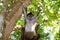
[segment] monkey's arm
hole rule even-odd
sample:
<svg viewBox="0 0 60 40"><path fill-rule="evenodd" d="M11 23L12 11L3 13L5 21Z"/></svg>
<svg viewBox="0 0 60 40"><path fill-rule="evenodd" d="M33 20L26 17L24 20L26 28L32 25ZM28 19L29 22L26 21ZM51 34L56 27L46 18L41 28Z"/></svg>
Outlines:
<svg viewBox="0 0 60 40"><path fill-rule="evenodd" d="M40 7L38 7L37 16L34 17L34 19L35 21L39 19L40 15L40 11L41 11Z"/></svg>
<svg viewBox="0 0 60 40"><path fill-rule="evenodd" d="M40 13L38 13L37 16L36 15L33 19L33 21L37 21L39 19L40 15Z"/></svg>
<svg viewBox="0 0 60 40"><path fill-rule="evenodd" d="M40 16L40 12L41 10L39 5L37 14L36 19L39 19Z"/></svg>
<svg viewBox="0 0 60 40"><path fill-rule="evenodd" d="M23 7L24 18L25 17L26 19L27 13L27 8Z"/></svg>

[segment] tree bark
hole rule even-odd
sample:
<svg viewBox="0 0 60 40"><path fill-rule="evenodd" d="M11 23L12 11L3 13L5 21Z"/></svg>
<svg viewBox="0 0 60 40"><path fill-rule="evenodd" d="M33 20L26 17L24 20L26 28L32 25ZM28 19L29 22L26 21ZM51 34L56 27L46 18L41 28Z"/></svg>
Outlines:
<svg viewBox="0 0 60 40"><path fill-rule="evenodd" d="M9 40L9 36L11 32L12 32L15 25L16 21L20 16L22 12L22 5L20 5L20 6L17 11L18 12L13 13L15 14L13 15L12 16L8 22L5 18L5 25L6 25L4 29L3 30L3 35L2 40ZM26 1L28 0L25 0L24 4L25 3L28 5L30 1L31 0ZM15 6L16 6L16 5L15 4Z"/></svg>

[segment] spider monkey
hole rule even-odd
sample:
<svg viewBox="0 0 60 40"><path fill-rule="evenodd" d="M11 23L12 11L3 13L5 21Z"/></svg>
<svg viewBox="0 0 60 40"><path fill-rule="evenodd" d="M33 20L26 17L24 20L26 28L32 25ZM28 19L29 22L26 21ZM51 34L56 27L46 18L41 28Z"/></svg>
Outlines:
<svg viewBox="0 0 60 40"><path fill-rule="evenodd" d="M27 8L23 8L24 11L23 11L25 19L25 26L26 27L22 28L21 39L22 40L39 40L40 36L39 34L36 34L36 30L35 29L37 24L36 21L39 17L40 16L39 13L39 11L36 17L31 13L33 12L29 12L27 15Z"/></svg>

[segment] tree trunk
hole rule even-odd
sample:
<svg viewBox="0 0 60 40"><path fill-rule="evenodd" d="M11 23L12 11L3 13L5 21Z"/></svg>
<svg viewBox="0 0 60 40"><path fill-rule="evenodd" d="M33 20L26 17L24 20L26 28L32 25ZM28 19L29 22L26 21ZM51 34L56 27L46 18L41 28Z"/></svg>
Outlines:
<svg viewBox="0 0 60 40"><path fill-rule="evenodd" d="M14 28L17 19L19 18L22 12L22 5L19 5L20 7L18 8L18 10L12 9L15 10L13 13L15 14L12 15L7 17L8 19L10 19L9 21L5 18L5 22L4 21L5 24L3 28L3 33L2 34L4 35L2 36L2 40L9 40L9 36L10 34L13 31L13 28ZM27 0L24 1L24 3L26 3L27 6L29 4L30 0L27 1ZM4 3L6 3L5 0L4 0ZM15 4L16 8L18 7ZM4 12L4 15L6 11ZM4 10L6 10L6 8ZM4 5L5 6L5 4ZM16 11L16 12L15 11ZM14 12L15 12L15 13ZM8 13L9 14L9 13ZM11 16L12 16L12 17ZM10 18L11 17L11 18Z"/></svg>

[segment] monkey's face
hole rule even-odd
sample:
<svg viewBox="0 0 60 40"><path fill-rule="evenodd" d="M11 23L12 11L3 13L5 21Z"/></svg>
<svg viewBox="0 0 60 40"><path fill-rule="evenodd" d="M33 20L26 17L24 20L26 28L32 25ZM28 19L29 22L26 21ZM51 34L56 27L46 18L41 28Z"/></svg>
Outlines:
<svg viewBox="0 0 60 40"><path fill-rule="evenodd" d="M33 17L34 16L30 15L26 17L30 20L34 19L33 18Z"/></svg>
<svg viewBox="0 0 60 40"><path fill-rule="evenodd" d="M34 15L33 15L31 11L28 15L27 13L27 18L30 20L32 20Z"/></svg>

